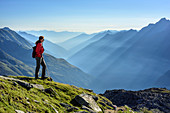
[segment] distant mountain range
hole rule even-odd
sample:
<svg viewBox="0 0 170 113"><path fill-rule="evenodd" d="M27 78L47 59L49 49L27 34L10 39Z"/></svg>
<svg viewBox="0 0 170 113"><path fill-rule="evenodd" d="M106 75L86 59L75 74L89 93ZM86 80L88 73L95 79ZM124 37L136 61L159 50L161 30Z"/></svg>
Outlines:
<svg viewBox="0 0 170 113"><path fill-rule="evenodd" d="M57 58L65 58L66 57L68 53L67 50L66 50L62 47L52 42L45 38L45 40L43 44L43 45L45 49L45 53L51 54L52 55ZM33 45L31 46L35 46L35 42L40 38L31 34L27 34L29 33L19 31L18 34L25 38L27 40Z"/></svg>
<svg viewBox="0 0 170 113"><path fill-rule="evenodd" d="M91 34L87 34L83 33L77 36L67 40L59 44L60 45L66 49L69 50L72 48L73 48L81 43L86 41L93 37L96 33Z"/></svg>
<svg viewBox="0 0 170 113"><path fill-rule="evenodd" d="M38 36L42 36L40 35L45 36L46 39L54 43L60 43L65 41L71 38L79 35L83 33L81 32L72 32L64 31L60 32L45 30L40 30L38 31L33 30L29 31L23 31L33 35Z"/></svg>
<svg viewBox="0 0 170 113"><path fill-rule="evenodd" d="M121 31L114 34L108 34L103 37L99 40L92 43L87 46L79 51L68 59L68 61L84 70L86 72L96 77L92 82L90 86L97 91L102 91L106 89L120 88L129 89L142 89L151 87L156 86L155 82L159 80L162 75L170 69L170 52L168 52L170 49L170 21L164 18L163 17L160 21L154 24L150 24L139 31L132 30L126 31ZM159 85L159 87L167 87L169 86L163 85Z"/></svg>
<svg viewBox="0 0 170 113"><path fill-rule="evenodd" d="M14 31L8 28L2 28L4 29L0 29L0 72L1 75L13 75L17 76L19 75L30 76L34 76L35 64L35 59L32 58L32 47L30 43ZM46 62L48 71L47 72L47 76L50 76L56 81L64 83L71 84L82 87L86 87L90 80L91 80L91 76L85 73L78 68L70 64L65 60L60 58L56 58L48 54L44 54L44 58ZM40 75L38 76L41 76L41 72L40 70Z"/></svg>
<svg viewBox="0 0 170 113"><path fill-rule="evenodd" d="M117 31L112 30L114 31L106 30L108 31L104 31L90 35L91 36L93 36L87 40L83 41L79 43L76 44L78 45L76 45L70 49L68 51L68 57L70 57L77 53L79 51L87 46L92 43L99 40L107 34L113 34L117 32Z"/></svg>

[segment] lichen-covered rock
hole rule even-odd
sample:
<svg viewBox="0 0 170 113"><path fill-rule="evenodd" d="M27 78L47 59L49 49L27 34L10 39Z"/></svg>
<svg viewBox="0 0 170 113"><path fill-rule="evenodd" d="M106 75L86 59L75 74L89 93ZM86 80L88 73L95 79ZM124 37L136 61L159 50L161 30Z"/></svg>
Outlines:
<svg viewBox="0 0 170 113"><path fill-rule="evenodd" d="M79 110L79 108L75 107L65 103L60 103L60 105L66 108L68 112L70 112L74 110Z"/></svg>
<svg viewBox="0 0 170 113"><path fill-rule="evenodd" d="M101 109L97 104L91 95L87 94L79 94L81 95L77 95L75 98L75 100L81 105L85 105L83 106L89 107L96 112L101 112L102 110Z"/></svg>
<svg viewBox="0 0 170 113"><path fill-rule="evenodd" d="M45 91L45 92L50 94L54 96L59 96L53 88L48 88L43 90Z"/></svg>
<svg viewBox="0 0 170 113"><path fill-rule="evenodd" d="M96 112L89 108L83 105L82 108L82 109L86 110L91 113L96 113Z"/></svg>
<svg viewBox="0 0 170 113"><path fill-rule="evenodd" d="M0 76L0 77L4 79L13 81L17 83L28 90L30 90L32 88L36 88L42 90L44 90L44 87L42 85L38 84L33 84L26 82L25 81L13 78L2 76ZM14 86L16 85L15 83Z"/></svg>
<svg viewBox="0 0 170 113"><path fill-rule="evenodd" d="M105 110L104 113L115 113L115 111L113 110Z"/></svg>

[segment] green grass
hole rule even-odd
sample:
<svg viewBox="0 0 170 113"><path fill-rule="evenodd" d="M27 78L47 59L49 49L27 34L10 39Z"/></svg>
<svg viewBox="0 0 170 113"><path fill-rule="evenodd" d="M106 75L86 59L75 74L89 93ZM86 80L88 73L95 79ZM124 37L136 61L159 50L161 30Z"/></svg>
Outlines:
<svg viewBox="0 0 170 113"><path fill-rule="evenodd" d="M102 96L94 93L89 91L82 88L78 88L78 87L72 85L64 84L52 81L44 80L39 80L41 79L36 80L32 77L18 76L9 76L9 77L18 79L22 79L25 78L24 82L25 81L34 84L39 84L43 85L44 88L51 88L58 94L56 95L47 93L35 88L30 88L32 89L28 90L19 85L17 85L15 86L13 81L9 80L5 80L1 78L0 79L0 112L7 113L15 113L14 109L15 110L21 110L25 112L33 112L37 113L41 112L52 113L54 112L53 108L49 105L51 105L60 113L67 113L67 109L66 108L61 106L60 103L66 103L72 106L71 101L73 99L78 95L84 93L85 93L97 96L98 98L97 104L99 105L99 106L103 111L111 107L104 103L105 104L104 106L99 103L105 101L109 102L111 101ZM81 107L75 106L79 108L78 112L79 111L82 111ZM38 103L36 102L35 101L35 100L39 102Z"/></svg>

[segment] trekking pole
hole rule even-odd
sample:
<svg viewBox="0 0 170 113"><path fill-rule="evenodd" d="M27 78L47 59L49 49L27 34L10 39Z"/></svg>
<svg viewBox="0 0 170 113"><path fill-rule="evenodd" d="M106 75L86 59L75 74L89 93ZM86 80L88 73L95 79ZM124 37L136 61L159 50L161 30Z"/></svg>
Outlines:
<svg viewBox="0 0 170 113"><path fill-rule="evenodd" d="M46 66L47 72L47 76L52 79L50 75L47 67Z"/></svg>
<svg viewBox="0 0 170 113"><path fill-rule="evenodd" d="M47 76L50 77L49 72L47 67L46 66L47 72Z"/></svg>

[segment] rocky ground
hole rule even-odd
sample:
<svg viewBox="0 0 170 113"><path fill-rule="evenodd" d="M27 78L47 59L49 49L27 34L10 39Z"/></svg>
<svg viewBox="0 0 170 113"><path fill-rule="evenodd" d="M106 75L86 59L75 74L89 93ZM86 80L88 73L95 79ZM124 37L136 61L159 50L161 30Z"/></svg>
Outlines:
<svg viewBox="0 0 170 113"><path fill-rule="evenodd" d="M108 90L103 94L100 95L105 96L105 97L112 101L112 103L117 105L118 106L122 106L126 105L132 108L133 110L138 111L143 108L145 108L151 110L156 113L156 112L159 113L163 112L166 113L170 113L170 90L168 90L165 88L151 88L149 89L137 91L128 91L121 89L123 90Z"/></svg>

